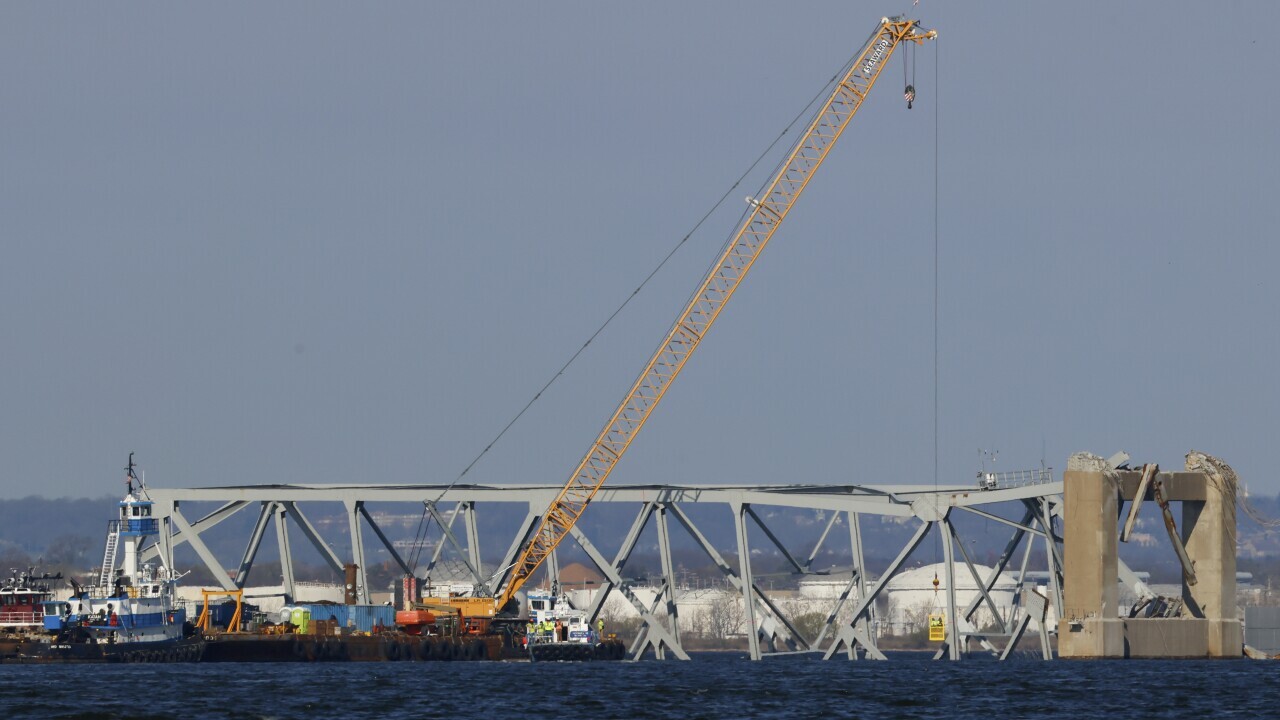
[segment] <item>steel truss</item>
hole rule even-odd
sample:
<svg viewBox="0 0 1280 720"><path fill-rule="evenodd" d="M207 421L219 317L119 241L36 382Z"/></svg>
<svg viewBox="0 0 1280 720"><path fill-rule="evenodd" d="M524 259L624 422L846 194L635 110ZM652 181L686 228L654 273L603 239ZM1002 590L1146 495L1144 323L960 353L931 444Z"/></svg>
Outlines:
<svg viewBox="0 0 1280 720"><path fill-rule="evenodd" d="M962 659L971 638L996 657L1007 658L1034 619L1038 623L1043 658L1052 658L1045 619L1050 606L1062 614L1062 539L1053 519L1062 517L1062 482L1052 481L1007 488L896 486L674 486L670 485L616 486L603 489L592 502L631 504L639 510L612 560L606 557L579 526L570 535L605 578L588 611L593 622L612 593L617 592L637 610L643 623L628 656L689 659L680 639L676 576L671 553L671 521L684 530L743 598L751 659L791 653L819 653L827 660L841 653L850 659L884 659L872 629L876 602L892 579L932 532L939 533L946 576L947 618L962 618L965 623L947 622L947 638L935 658ZM561 489L557 486L505 485L362 485L358 486L268 485L188 489L149 488L161 529L158 540L143 551L143 560L158 560L173 568L173 549L186 543L225 590L243 588L269 525L274 523L285 594L294 596L295 586L289 527L301 533L336 574L348 561L358 565L358 598L368 603L364 531L366 527L405 574L414 572L365 507L367 503L412 503L432 516L440 530L439 541L423 574L429 575L448 546L480 594L496 595L508 584L518 554L533 533L543 511ZM775 601L754 579L749 528L754 525L797 575L824 575L813 563L828 543L839 518L846 518L852 562L849 580L814 641L805 639ZM864 564L861 524L865 514L917 520L920 525L887 568L878 573ZM481 559L476 507L487 503L522 503L528 508L499 564L487 571ZM951 519L959 511L1013 529L994 568L982 578ZM1022 554L1015 576L1023 587L1031 554L1039 543L1048 570L1048 598L1024 589L1011 620L1002 618L990 593L1000 575ZM830 518L807 554L788 548L765 522L759 508L824 511ZM259 512L239 563L232 571L214 556L200 536L250 506ZM647 604L638 597L623 571L645 529L652 523L656 530L662 575L655 598ZM737 557L731 562L707 538L683 508L693 505L723 505L733 514ZM349 528L349 554L340 557L300 507L318 502L342 503ZM958 566L975 580L979 593L965 608L958 607L954 588ZM996 631L979 632L963 627L984 604L994 612ZM183 514L183 503L218 502L222 505L192 522ZM1020 507L1021 515L1014 520L996 510ZM453 528L462 517L465 543Z"/></svg>

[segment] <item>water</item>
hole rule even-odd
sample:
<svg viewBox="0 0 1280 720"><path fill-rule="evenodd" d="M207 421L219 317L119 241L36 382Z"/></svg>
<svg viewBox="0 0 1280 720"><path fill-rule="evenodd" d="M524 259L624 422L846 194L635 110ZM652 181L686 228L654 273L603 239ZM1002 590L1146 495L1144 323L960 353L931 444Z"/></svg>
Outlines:
<svg viewBox="0 0 1280 720"><path fill-rule="evenodd" d="M830 717L887 718L993 718L1080 717L1112 713L1122 717L1274 717L1280 710L1280 696L1275 679L1280 663L1248 661L992 661L934 662L920 655L897 656L889 662L822 662L811 656L776 658L754 663L737 653L696 654L691 662L589 663L400 663L0 666L0 718L323 718L394 718L471 717L561 720L612 718L797 718Z"/></svg>

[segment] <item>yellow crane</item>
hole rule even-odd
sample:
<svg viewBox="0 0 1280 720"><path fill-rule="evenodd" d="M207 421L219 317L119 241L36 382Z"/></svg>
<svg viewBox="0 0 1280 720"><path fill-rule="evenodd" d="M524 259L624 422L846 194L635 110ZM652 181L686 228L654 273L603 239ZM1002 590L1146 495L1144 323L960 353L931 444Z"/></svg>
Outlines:
<svg viewBox="0 0 1280 720"><path fill-rule="evenodd" d="M501 611L569 533L711 327L860 106L898 46L906 41L918 44L936 38L936 31L921 29L919 21L898 17L882 18L878 28L841 79L760 198L748 198L752 211L700 286L626 396L547 510L513 566L509 581L495 602ZM907 102L914 101L914 88L907 86Z"/></svg>

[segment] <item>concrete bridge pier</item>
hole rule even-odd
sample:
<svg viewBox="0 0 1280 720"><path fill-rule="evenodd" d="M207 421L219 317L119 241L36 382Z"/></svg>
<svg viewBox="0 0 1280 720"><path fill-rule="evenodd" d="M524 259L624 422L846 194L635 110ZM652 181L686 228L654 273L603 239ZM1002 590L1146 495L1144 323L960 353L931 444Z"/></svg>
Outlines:
<svg viewBox="0 0 1280 720"><path fill-rule="evenodd" d="M1179 535L1194 569L1194 583L1184 576L1182 593L1183 607L1177 618L1123 618L1118 603L1118 531L1120 502L1135 499L1142 475L1135 471L1108 472L1069 470L1064 474L1064 612L1058 628L1060 658L1127 658L1238 657L1242 654L1242 627L1236 615L1235 486L1230 480L1197 472L1158 473L1157 477L1166 500L1183 504ZM1147 487L1143 501L1154 501L1152 488Z"/></svg>

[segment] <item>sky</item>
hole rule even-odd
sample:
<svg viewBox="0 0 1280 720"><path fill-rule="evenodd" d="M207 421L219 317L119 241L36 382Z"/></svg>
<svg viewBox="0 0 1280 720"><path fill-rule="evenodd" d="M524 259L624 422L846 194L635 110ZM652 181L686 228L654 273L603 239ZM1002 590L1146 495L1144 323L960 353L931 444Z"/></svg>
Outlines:
<svg viewBox="0 0 1280 720"><path fill-rule="evenodd" d="M968 484L991 450L996 471L1063 465L1073 451L1117 452L1177 469L1192 448L1224 457L1256 494L1280 492L1270 452L1277 428L1280 289L1276 287L1280 128L1278 3L965 3L923 1L806 3L3 3L0 13L0 498L116 495L131 450L154 487L274 483L451 483L727 190L730 197L463 480L468 483L563 483L687 300L765 175L732 184L875 29L881 16L910 11L941 36L915 53L916 107L905 108L902 58L894 55L862 109L616 471L614 483L935 483L934 397L937 392L937 481ZM934 369L934 261L937 265L937 384Z"/></svg>

